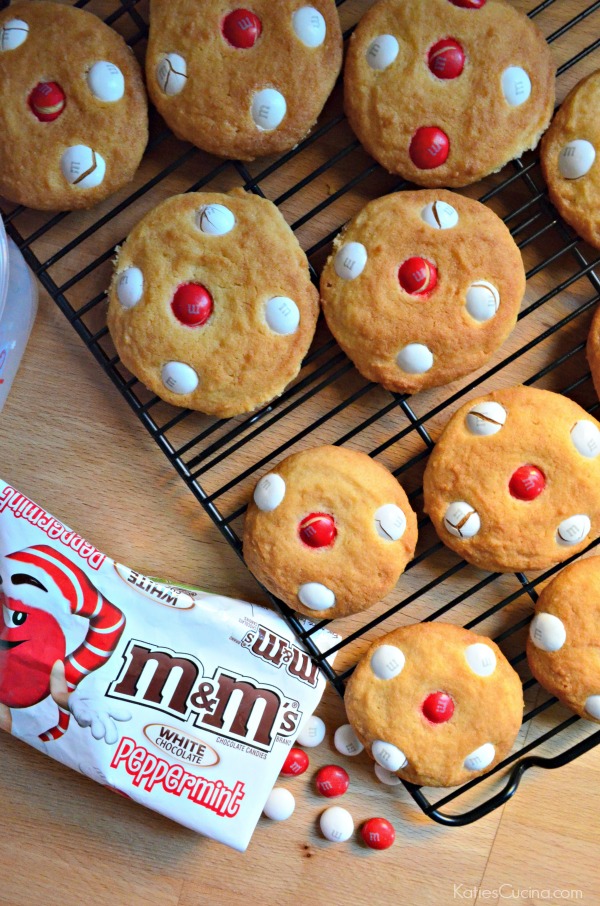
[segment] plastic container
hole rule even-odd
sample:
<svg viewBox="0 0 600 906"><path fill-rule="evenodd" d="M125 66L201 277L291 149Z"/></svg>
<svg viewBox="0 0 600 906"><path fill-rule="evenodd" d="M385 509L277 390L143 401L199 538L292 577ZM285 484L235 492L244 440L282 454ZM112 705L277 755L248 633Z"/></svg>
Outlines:
<svg viewBox="0 0 600 906"><path fill-rule="evenodd" d="M14 242L6 236L3 222L0 217L0 411L2 410L18 368L32 328L37 310L38 295L36 283L22 256Z"/></svg>

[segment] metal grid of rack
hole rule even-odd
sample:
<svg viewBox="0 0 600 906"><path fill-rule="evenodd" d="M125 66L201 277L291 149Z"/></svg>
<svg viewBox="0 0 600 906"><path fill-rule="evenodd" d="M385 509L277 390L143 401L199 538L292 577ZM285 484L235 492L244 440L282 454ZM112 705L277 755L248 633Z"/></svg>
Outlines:
<svg viewBox="0 0 600 906"><path fill-rule="evenodd" d="M395 591L379 606L342 627L343 640L326 651L318 651L312 640L317 627L306 627L287 606L272 599L341 695L359 653L373 637L409 621L446 619L493 636L522 675L527 705L522 732L513 753L490 774L446 793L405 785L424 813L444 824L465 824L489 812L513 795L525 770L533 766L552 768L567 763L600 742L600 730L565 711L540 689L527 671L523 642L538 587L560 567L539 574L502 576L476 570L445 549L422 514L421 475L436 434L459 404L494 387L521 382L564 392L593 412L598 406L583 353L591 312L600 298L600 282L595 272L600 259L561 222L547 199L536 154L527 155L466 193L489 205L504 218L525 258L528 287L515 333L487 366L468 379L412 398L390 393L360 377L322 325L297 379L276 401L245 417L223 421L170 407L148 392L120 363L105 325L106 293L114 250L138 218L162 199L180 191L226 190L236 185L269 198L279 206L308 254L314 280L342 223L372 197L408 187L372 162L350 131L341 112L339 85L312 133L297 148L274 160L245 163L217 160L175 140L159 119L151 121L151 140L135 183L91 212L48 214L3 204L6 227L36 275L173 466L239 556L244 511L255 481L291 451L323 443L348 444L380 459L401 480L420 516L418 552ZM600 26L600 1L580 4L579 12L568 21L561 20L561 0L545 0L536 6L517 0L515 4L536 19L551 45L559 48L558 83L563 92L600 63L600 38L587 44L577 27L588 19ZM79 0L73 5L90 9L123 34L135 51L142 54L147 32L148 9L145 0ZM336 0L346 38L370 1ZM57 225L64 241L56 242ZM336 651L334 666L326 660Z"/></svg>

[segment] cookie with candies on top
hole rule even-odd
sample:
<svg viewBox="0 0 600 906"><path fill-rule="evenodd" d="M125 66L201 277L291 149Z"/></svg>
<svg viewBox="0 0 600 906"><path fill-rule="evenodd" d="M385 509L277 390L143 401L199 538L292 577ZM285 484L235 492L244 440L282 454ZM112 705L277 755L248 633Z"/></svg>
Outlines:
<svg viewBox="0 0 600 906"><path fill-rule="evenodd" d="M91 207L130 182L139 165L147 140L147 102L140 69L135 58L121 36L89 12L54 2L27 2L11 5L0 14L0 194L12 201L38 209L65 210Z"/></svg>
<svg viewBox="0 0 600 906"><path fill-rule="evenodd" d="M169 198L144 216L119 250L109 294L108 327L122 362L136 377L166 402L223 417L244 413L277 397L297 374L313 337L318 315L318 292L311 282L307 258L274 203L239 189L228 193L190 193Z"/></svg>
<svg viewBox="0 0 600 906"><path fill-rule="evenodd" d="M597 152L600 147L600 70L597 70L576 85L565 99L543 139L541 146L541 164L551 200L563 218L575 229L578 234L596 248L600 248L600 161L597 157Z"/></svg>
<svg viewBox="0 0 600 906"><path fill-rule="evenodd" d="M350 41L344 69L344 103L349 122L366 150L388 170L422 186L464 186L500 169L504 164L536 146L552 115L555 95L555 73L549 47L534 22L503 0L380 0L362 17Z"/></svg>
<svg viewBox="0 0 600 906"><path fill-rule="evenodd" d="M301 0L254 0L249 7L238 7L222 0L181 0L151 0L150 30L146 62L147 86L152 101L176 135L217 156L246 160L290 150L306 135L317 119L341 69L342 38L335 0L313 0L309 6Z"/></svg>
<svg viewBox="0 0 600 906"><path fill-rule="evenodd" d="M334 242L333 251L321 275L321 300L327 323L339 344L363 375L393 391L413 393L422 389L445 384L479 368L503 342L514 327L525 287L525 274L520 252L503 222L491 209L469 198L443 190L422 190L394 193L366 204Z"/></svg>
<svg viewBox="0 0 600 906"><path fill-rule="evenodd" d="M583 718L600 722L600 556L580 560L566 567L544 587L537 601L527 643L527 657L531 671L540 684Z"/></svg>
<svg viewBox="0 0 600 906"><path fill-rule="evenodd" d="M509 754L520 728L523 714L523 691L519 677L495 643L490 639L453 625L430 622L402 627L383 636L373 643L360 660L347 685L345 703L348 719L358 737L377 764L412 783L436 787L456 786L490 770Z"/></svg>
<svg viewBox="0 0 600 906"><path fill-rule="evenodd" d="M600 534L600 424L575 402L559 394L522 385L494 392L465 404L451 418L431 454L424 475L424 505L441 540L469 562L484 569L501 572L548 568L574 555Z"/></svg>
<svg viewBox="0 0 600 906"><path fill-rule="evenodd" d="M375 604L392 589L414 553L417 537L416 517L400 484L386 468L363 453L335 446L324 446L292 454L258 482L246 514L243 548L246 563L255 576L274 594L294 609L313 618L335 618L363 610Z"/></svg>

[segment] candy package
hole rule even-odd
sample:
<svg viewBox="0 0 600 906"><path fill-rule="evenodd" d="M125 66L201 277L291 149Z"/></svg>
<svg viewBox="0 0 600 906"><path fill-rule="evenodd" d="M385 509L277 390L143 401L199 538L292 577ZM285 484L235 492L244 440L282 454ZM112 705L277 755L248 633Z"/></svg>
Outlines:
<svg viewBox="0 0 600 906"><path fill-rule="evenodd" d="M320 700L326 680L280 617L261 607L226 597L155 581L115 562L16 490L0 480L0 603L0 726L59 761L116 791L197 831L242 851L247 847L266 800L295 737ZM339 638L323 628L312 636L322 651Z"/></svg>

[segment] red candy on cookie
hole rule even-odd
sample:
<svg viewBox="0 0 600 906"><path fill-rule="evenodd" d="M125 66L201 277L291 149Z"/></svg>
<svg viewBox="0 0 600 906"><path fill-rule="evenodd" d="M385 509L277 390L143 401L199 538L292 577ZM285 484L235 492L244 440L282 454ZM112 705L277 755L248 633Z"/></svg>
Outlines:
<svg viewBox="0 0 600 906"><path fill-rule="evenodd" d="M437 283L437 270L434 264L426 259L414 255L413 257L406 259L400 267L398 273L398 279L403 290L412 295L423 294L431 292L435 287Z"/></svg>
<svg viewBox="0 0 600 906"><path fill-rule="evenodd" d="M332 545L335 540L337 533L334 520L331 515L322 513L311 513L300 522L299 529L300 538L308 546L314 548L326 547Z"/></svg>
<svg viewBox="0 0 600 906"><path fill-rule="evenodd" d="M60 85L54 82L39 82L31 92L28 99L29 106L36 117L42 122L50 122L56 120L64 110L66 102L66 97Z"/></svg>
<svg viewBox="0 0 600 906"><path fill-rule="evenodd" d="M517 468L509 480L509 489L512 496L517 499L525 501L531 501L541 494L545 487L545 477L543 472L535 465L527 464Z"/></svg>
<svg viewBox="0 0 600 906"><path fill-rule="evenodd" d="M443 723L449 720L452 716L454 712L454 703L452 697L447 693L440 691L436 691L427 696L422 705L422 710L425 717L432 723Z"/></svg>
<svg viewBox="0 0 600 906"><path fill-rule="evenodd" d="M464 67L465 55L460 43L453 38L449 37L439 41L430 48L428 55L428 63L430 71L439 79L448 80L453 79L461 75Z"/></svg>
<svg viewBox="0 0 600 906"><path fill-rule="evenodd" d="M212 297L208 290L200 284L192 283L186 283L178 287L173 298L171 305L174 314L181 323L191 327L196 327L204 325L210 317L213 311L213 302Z"/></svg>
<svg viewBox="0 0 600 906"><path fill-rule="evenodd" d="M223 21L222 30L224 36L228 43L237 48L242 49L249 49L255 44L261 34L262 28L261 21L257 15L248 9L238 8L229 13Z"/></svg>
<svg viewBox="0 0 600 906"><path fill-rule="evenodd" d="M409 149L410 158L415 166L424 170L433 169L444 164L448 157L449 151L449 139L445 132L437 126L424 126L417 129L412 138Z"/></svg>

